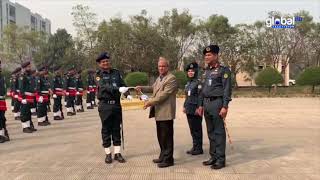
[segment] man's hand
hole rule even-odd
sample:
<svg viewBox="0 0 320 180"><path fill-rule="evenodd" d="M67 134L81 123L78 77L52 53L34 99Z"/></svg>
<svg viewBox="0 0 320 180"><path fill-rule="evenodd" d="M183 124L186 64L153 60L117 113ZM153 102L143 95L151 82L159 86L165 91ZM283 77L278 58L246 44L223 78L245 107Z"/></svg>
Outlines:
<svg viewBox="0 0 320 180"><path fill-rule="evenodd" d="M27 104L27 101L28 100L24 99L20 102L23 104Z"/></svg>
<svg viewBox="0 0 320 180"><path fill-rule="evenodd" d="M124 87L120 87L119 90L119 92L123 94L127 92L129 89L130 88Z"/></svg>
<svg viewBox="0 0 320 180"><path fill-rule="evenodd" d="M224 107L220 110L219 116L220 115L224 120L226 118L228 111L228 109Z"/></svg>
<svg viewBox="0 0 320 180"><path fill-rule="evenodd" d="M53 98L57 98L57 95L55 94L53 94Z"/></svg>
<svg viewBox="0 0 320 180"><path fill-rule="evenodd" d="M201 106L197 108L196 111L196 115L198 115L202 117L203 115L203 113L204 111L202 106Z"/></svg>
<svg viewBox="0 0 320 180"><path fill-rule="evenodd" d="M147 109L147 108L152 106L149 101L146 101L143 108L144 110Z"/></svg>
<svg viewBox="0 0 320 180"><path fill-rule="evenodd" d="M38 100L39 103L43 103L43 96L40 96Z"/></svg>
<svg viewBox="0 0 320 180"><path fill-rule="evenodd" d="M135 89L137 92L142 92L142 87L140 86L136 86Z"/></svg>

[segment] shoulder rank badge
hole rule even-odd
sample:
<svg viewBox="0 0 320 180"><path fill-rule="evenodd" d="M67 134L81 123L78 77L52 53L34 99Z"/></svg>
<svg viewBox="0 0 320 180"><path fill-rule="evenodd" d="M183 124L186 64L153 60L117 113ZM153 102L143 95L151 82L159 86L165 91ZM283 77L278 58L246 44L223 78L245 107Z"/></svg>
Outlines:
<svg viewBox="0 0 320 180"><path fill-rule="evenodd" d="M224 75L225 80L226 79L228 78L228 74L226 72Z"/></svg>

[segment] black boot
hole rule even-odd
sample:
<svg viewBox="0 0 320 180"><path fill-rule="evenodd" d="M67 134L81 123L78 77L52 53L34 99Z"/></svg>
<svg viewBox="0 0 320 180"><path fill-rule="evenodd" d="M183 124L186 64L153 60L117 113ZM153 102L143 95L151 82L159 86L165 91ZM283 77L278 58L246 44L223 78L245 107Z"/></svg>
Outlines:
<svg viewBox="0 0 320 180"><path fill-rule="evenodd" d="M216 163L216 159L212 158L211 158L208 160L203 162L203 165L206 166L212 165Z"/></svg>
<svg viewBox="0 0 320 180"><path fill-rule="evenodd" d="M7 141L10 141L10 139L8 131L6 128L4 128L5 132L5 136L7 137Z"/></svg>
<svg viewBox="0 0 320 180"><path fill-rule="evenodd" d="M54 120L63 120L63 118L59 116L54 116Z"/></svg>
<svg viewBox="0 0 320 180"><path fill-rule="evenodd" d="M110 164L112 163L112 157L111 152L110 154L106 154L105 163Z"/></svg>
<svg viewBox="0 0 320 180"><path fill-rule="evenodd" d="M212 165L211 168L214 169L221 169L225 167L225 161L218 161Z"/></svg>
<svg viewBox="0 0 320 180"><path fill-rule="evenodd" d="M33 131L37 131L37 128L36 130L32 121L30 121L30 129Z"/></svg>
<svg viewBox="0 0 320 180"><path fill-rule="evenodd" d="M124 158L122 157L121 153L118 153L114 155L114 160L116 160L120 163L125 163L126 162Z"/></svg>
<svg viewBox="0 0 320 180"><path fill-rule="evenodd" d="M32 130L29 126L28 128L23 128L23 133L33 133L34 132L33 129Z"/></svg>

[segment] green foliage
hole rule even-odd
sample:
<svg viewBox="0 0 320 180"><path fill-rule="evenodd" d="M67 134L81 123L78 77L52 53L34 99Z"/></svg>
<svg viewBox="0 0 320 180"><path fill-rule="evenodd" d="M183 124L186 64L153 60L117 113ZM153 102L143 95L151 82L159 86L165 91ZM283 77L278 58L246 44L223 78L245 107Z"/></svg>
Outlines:
<svg viewBox="0 0 320 180"><path fill-rule="evenodd" d="M174 71L173 74L174 74L176 78L178 83L178 87L181 89L184 89L186 84L188 80L186 73L182 71Z"/></svg>
<svg viewBox="0 0 320 180"><path fill-rule="evenodd" d="M320 85L320 67L312 67L314 68L309 68L302 72L297 80L297 84L300 85L305 85L312 86L312 92L314 92L314 87L318 85Z"/></svg>
<svg viewBox="0 0 320 180"><path fill-rule="evenodd" d="M147 85L148 83L148 77L147 73L143 72L134 72L127 74L127 75L124 80L125 80L126 85L129 86L130 86Z"/></svg>
<svg viewBox="0 0 320 180"><path fill-rule="evenodd" d="M281 75L276 69L272 68L267 68L265 69L259 73L255 79L255 83L259 86L263 86L271 88L273 86L271 85L276 85L283 82L283 79Z"/></svg>

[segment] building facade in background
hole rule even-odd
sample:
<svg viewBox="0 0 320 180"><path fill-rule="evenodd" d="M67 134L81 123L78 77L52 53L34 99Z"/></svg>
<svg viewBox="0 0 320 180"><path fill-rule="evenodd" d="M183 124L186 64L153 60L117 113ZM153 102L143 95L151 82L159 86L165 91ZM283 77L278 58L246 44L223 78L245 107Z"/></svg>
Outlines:
<svg viewBox="0 0 320 180"><path fill-rule="evenodd" d="M13 3L8 0L0 0L0 39L4 38L3 37L3 32L5 28L8 24L15 24L19 27L27 27L31 29L29 30L40 31L44 32L47 34L51 34L51 22L48 18L44 18L39 14L31 12L30 9L27 8L17 3Z"/></svg>

